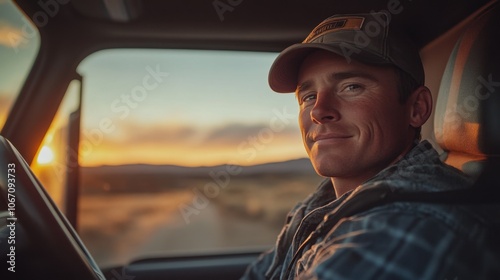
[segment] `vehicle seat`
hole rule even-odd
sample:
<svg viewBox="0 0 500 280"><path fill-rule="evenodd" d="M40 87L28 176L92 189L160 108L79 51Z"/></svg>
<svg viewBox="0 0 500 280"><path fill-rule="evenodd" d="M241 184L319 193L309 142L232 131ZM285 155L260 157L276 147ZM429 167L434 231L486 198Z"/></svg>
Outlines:
<svg viewBox="0 0 500 280"><path fill-rule="evenodd" d="M500 62L500 6L496 3L474 21L464 32L454 47L443 75L436 105L434 125L436 141L445 151L444 161L470 175L477 177L476 185L485 187L485 183L491 187L488 192L493 191L497 193L500 186Z"/></svg>

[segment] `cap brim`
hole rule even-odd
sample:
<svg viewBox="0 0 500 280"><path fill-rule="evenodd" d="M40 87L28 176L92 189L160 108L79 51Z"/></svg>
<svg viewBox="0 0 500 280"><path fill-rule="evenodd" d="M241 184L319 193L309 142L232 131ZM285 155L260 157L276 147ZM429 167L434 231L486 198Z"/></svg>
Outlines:
<svg viewBox="0 0 500 280"><path fill-rule="evenodd" d="M272 90L279 93L290 93L296 91L299 70L304 59L312 52L316 50L326 50L345 57L349 62L351 58L366 63L381 64L389 64L391 63L375 54L366 53L366 51L358 53L350 52L348 58L345 51L349 49L344 45L342 46L339 44L309 43L299 43L291 46L282 51L270 68L268 79L269 84Z"/></svg>

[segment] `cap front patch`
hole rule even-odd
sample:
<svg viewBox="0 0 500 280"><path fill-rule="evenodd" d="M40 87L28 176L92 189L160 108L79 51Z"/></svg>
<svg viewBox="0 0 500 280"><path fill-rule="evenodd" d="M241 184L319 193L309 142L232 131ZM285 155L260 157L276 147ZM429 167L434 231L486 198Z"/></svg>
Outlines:
<svg viewBox="0 0 500 280"><path fill-rule="evenodd" d="M302 43L308 43L319 37L331 32L334 32L344 30L361 30L365 17L337 17L335 18L327 19L316 27Z"/></svg>

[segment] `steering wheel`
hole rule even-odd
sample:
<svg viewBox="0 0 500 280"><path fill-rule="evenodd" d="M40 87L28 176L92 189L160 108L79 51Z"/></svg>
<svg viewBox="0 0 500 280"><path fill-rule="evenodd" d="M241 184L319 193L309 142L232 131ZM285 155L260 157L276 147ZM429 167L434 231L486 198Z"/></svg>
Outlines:
<svg viewBox="0 0 500 280"><path fill-rule="evenodd" d="M13 234L10 230L15 229L14 235L23 233L28 241L18 240L14 243L5 240L0 240L0 244L2 247L9 243L7 254L12 248L22 250L14 253L15 274L8 270L9 265L3 268L2 274L10 273L18 279L20 275L32 277L24 279L106 279L74 229L52 200L31 170L29 166L13 145L5 137L0 136L0 189L2 201L0 205L7 205L8 209L1 209L7 219L7 224L11 225L8 230L2 227L0 229L9 231L10 233L1 237L5 239ZM4 264L13 258L2 253L1 259ZM29 245L22 244L27 241Z"/></svg>

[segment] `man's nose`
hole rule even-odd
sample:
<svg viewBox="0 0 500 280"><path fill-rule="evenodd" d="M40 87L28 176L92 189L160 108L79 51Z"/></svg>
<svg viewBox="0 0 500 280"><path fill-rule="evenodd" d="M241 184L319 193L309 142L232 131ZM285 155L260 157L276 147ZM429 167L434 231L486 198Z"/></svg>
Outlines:
<svg viewBox="0 0 500 280"><path fill-rule="evenodd" d="M319 92L316 98L316 102L311 111L311 118L314 123L319 124L335 121L338 121L340 118L340 114L338 110L339 103L337 99L332 92Z"/></svg>

